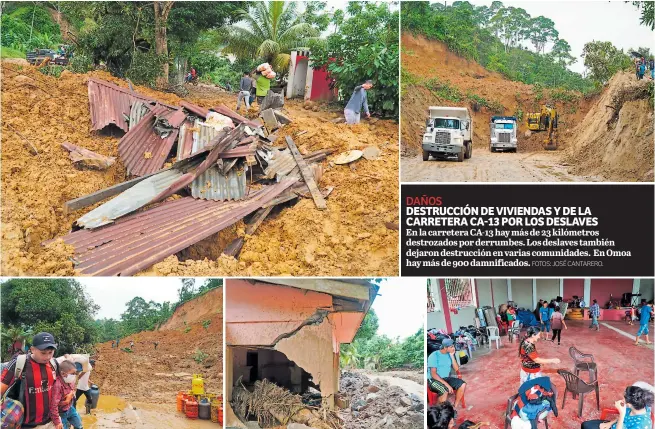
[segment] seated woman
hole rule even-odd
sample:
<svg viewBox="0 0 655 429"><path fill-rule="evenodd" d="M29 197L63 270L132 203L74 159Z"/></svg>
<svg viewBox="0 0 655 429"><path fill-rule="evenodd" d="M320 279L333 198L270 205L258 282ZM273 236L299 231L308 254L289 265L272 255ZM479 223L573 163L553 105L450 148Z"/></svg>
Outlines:
<svg viewBox="0 0 655 429"><path fill-rule="evenodd" d="M428 429L450 429L454 427L457 413L454 407L448 402L443 402L434 407L429 407L427 415L427 425Z"/></svg>
<svg viewBox="0 0 655 429"><path fill-rule="evenodd" d="M652 423L650 413L650 409L653 405L654 395L651 391L635 386L630 386L626 388L624 395L624 400L619 400L615 402L615 406L619 413L619 417L611 421L591 420L582 423L581 429L652 429Z"/></svg>

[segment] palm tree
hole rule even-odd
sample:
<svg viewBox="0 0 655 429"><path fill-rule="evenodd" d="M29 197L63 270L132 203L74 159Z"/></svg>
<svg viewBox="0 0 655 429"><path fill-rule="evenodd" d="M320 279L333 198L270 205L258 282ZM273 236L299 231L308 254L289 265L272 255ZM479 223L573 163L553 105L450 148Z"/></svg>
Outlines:
<svg viewBox="0 0 655 429"><path fill-rule="evenodd" d="M30 338L33 334L32 328L28 328L24 326L15 326L5 328L3 325L2 330L2 340L4 344L10 344L10 348L9 351L10 355L14 353L18 349L14 349L14 345L16 342L20 342L23 348L26 340Z"/></svg>
<svg viewBox="0 0 655 429"><path fill-rule="evenodd" d="M239 20L237 24L224 26L219 31L220 40L225 46L222 51L227 54L232 54L239 58L260 58L270 63L276 72L283 74L288 70L290 61L290 51L307 43L310 39L318 36L319 32L309 24L302 21L301 17L297 11L297 2L270 1L268 2L255 2L248 11L242 9L237 12Z"/></svg>

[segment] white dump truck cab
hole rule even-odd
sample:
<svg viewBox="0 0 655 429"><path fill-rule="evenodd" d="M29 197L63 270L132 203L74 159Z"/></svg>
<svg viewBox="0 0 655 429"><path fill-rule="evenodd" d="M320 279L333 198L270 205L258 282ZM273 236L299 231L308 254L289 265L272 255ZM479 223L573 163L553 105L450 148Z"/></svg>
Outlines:
<svg viewBox="0 0 655 429"><path fill-rule="evenodd" d="M430 106L428 110L428 117L426 121L426 127L422 142L423 160L426 161L432 156L437 159L444 159L456 157L459 162L472 157L472 145L473 125L471 116L467 108L463 107Z"/></svg>
<svg viewBox="0 0 655 429"><path fill-rule="evenodd" d="M518 147L517 132L518 122L516 117L504 116L492 116L490 122L490 151L495 152L498 150L516 152Z"/></svg>

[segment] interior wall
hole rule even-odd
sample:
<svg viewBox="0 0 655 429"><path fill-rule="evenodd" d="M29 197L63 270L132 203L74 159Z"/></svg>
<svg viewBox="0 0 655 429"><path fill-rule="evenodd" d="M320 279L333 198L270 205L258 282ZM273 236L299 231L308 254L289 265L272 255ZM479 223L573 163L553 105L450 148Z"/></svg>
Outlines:
<svg viewBox="0 0 655 429"><path fill-rule="evenodd" d="M591 303L595 298L601 307L605 308L610 298L610 294L612 294L615 301L620 304L620 300L623 293L632 293L633 279L591 279Z"/></svg>
<svg viewBox="0 0 655 429"><path fill-rule="evenodd" d="M452 329L454 331L460 328L460 326L464 326L475 325L474 319L475 317L475 307L469 306L458 311L458 314L454 314L451 310L446 309L446 311L450 311L451 323Z"/></svg>
<svg viewBox="0 0 655 429"><path fill-rule="evenodd" d="M648 279L642 278L640 281L640 291L641 295L640 299L645 299L648 301L655 299L655 286L653 277Z"/></svg>
<svg viewBox="0 0 655 429"><path fill-rule="evenodd" d="M492 279L493 291L493 296L494 306L497 312L498 310L498 306L503 303L507 303L508 299L508 295L507 280L505 279Z"/></svg>
<svg viewBox="0 0 655 429"><path fill-rule="evenodd" d="M544 299L550 302L550 300L556 298L559 294L559 279L536 279L537 295L537 300Z"/></svg>
<svg viewBox="0 0 655 429"><path fill-rule="evenodd" d="M478 307L493 306L492 302L491 279L476 279L475 282L477 290L478 303Z"/></svg>
<svg viewBox="0 0 655 429"><path fill-rule="evenodd" d="M512 291L512 300L516 302L519 308L525 308L529 310L534 310L533 304L532 281L531 279L511 279Z"/></svg>
<svg viewBox="0 0 655 429"><path fill-rule="evenodd" d="M566 279L565 277L563 288L563 299L568 302L576 295L581 299L584 297L584 279Z"/></svg>

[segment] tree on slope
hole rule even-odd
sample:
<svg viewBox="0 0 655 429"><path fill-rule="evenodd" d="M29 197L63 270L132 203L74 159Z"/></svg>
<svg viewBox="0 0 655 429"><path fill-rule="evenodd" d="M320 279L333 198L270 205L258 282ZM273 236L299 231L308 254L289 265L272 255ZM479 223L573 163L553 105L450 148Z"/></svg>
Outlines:
<svg viewBox="0 0 655 429"><path fill-rule="evenodd" d="M616 72L629 68L631 64L630 57L621 50L616 48L611 42L592 41L585 44L582 55L585 67L589 70L589 76L596 82L600 84L606 84Z"/></svg>
<svg viewBox="0 0 655 429"><path fill-rule="evenodd" d="M290 61L290 51L307 43L309 39L319 35L319 31L309 23L303 21L302 15L298 13L296 2L272 1L268 2L256 2L247 10L242 9L236 12L239 20L237 24L224 26L220 31L220 40L225 44L224 53L232 54L239 58L261 58L270 63L277 72L282 73L287 72Z"/></svg>

